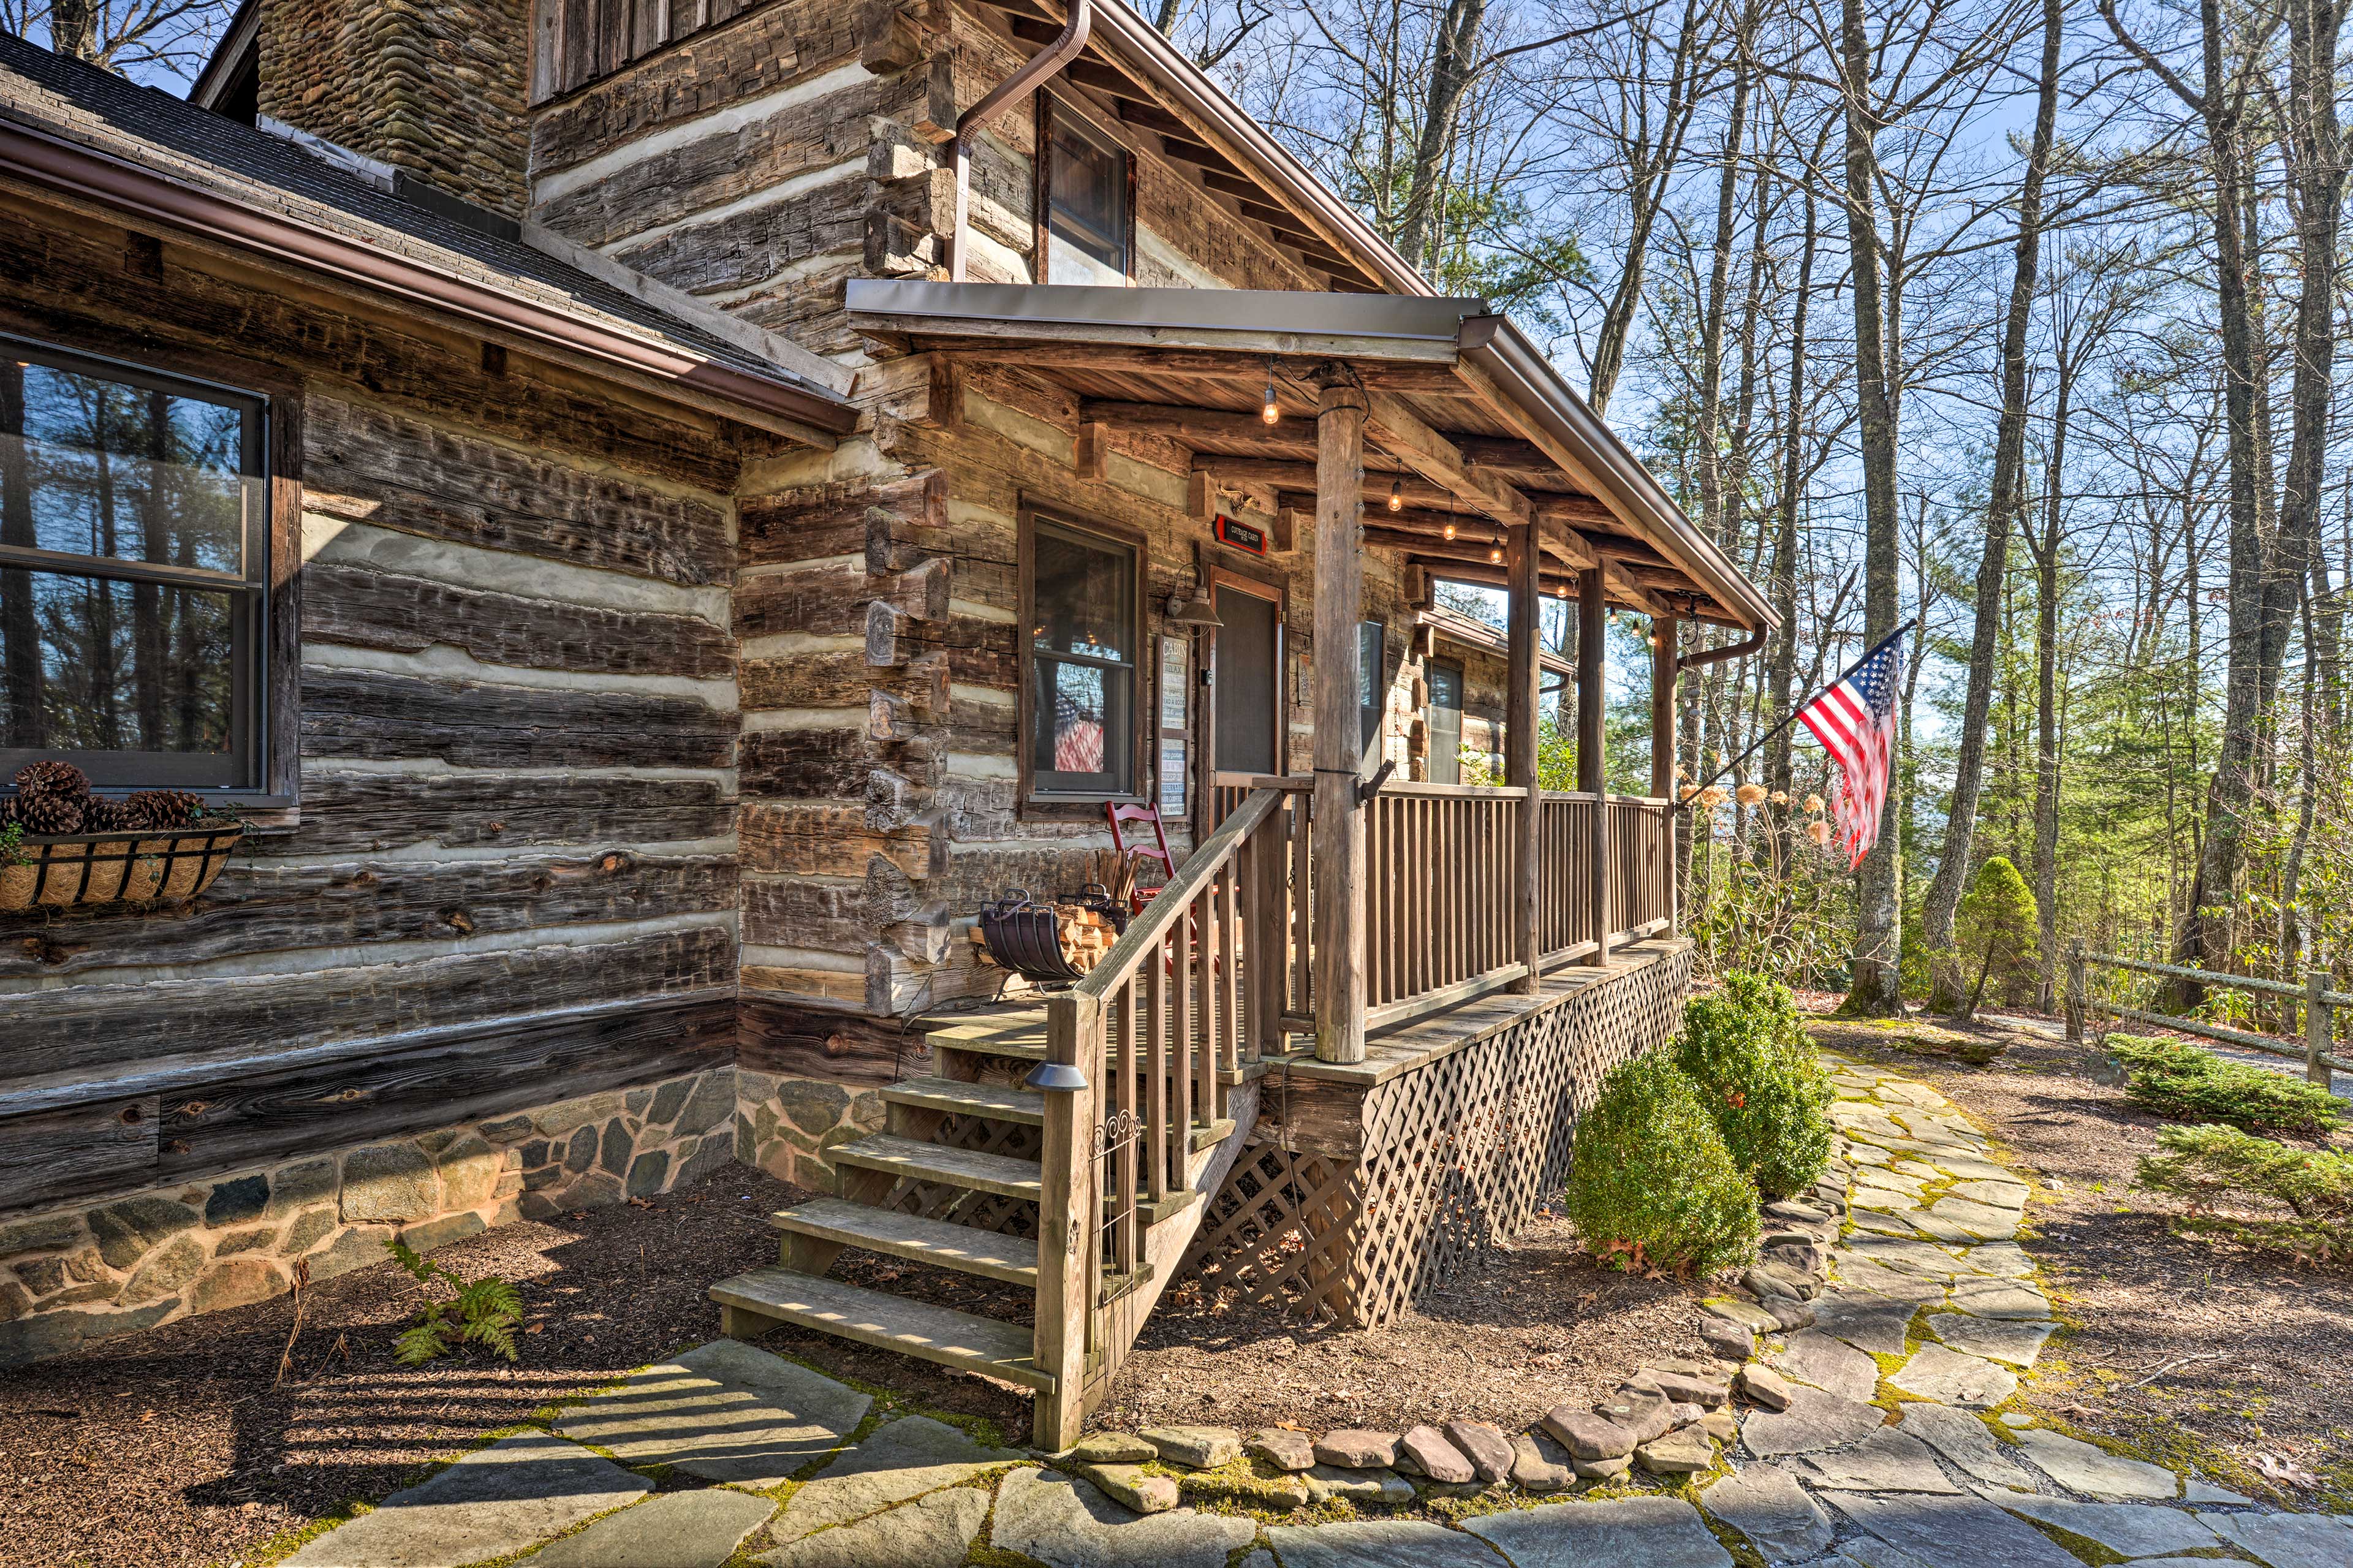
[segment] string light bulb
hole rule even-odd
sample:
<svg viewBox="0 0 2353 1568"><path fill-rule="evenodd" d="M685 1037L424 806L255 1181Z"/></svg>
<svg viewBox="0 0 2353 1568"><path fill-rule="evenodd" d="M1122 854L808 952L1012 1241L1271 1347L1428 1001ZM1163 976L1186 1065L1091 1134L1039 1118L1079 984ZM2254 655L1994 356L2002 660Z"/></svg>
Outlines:
<svg viewBox="0 0 2353 1568"><path fill-rule="evenodd" d="M1388 509L1393 513L1403 510L1404 501L1401 487L1401 479L1393 479L1392 487L1388 499Z"/></svg>
<svg viewBox="0 0 2353 1568"><path fill-rule="evenodd" d="M1261 416L1262 422L1271 426L1279 423L1282 416L1271 374L1265 388Z"/></svg>
<svg viewBox="0 0 2353 1568"><path fill-rule="evenodd" d="M1443 537L1450 542L1457 538L1457 528L1455 523L1451 521L1444 525Z"/></svg>
<svg viewBox="0 0 2353 1568"><path fill-rule="evenodd" d="M1491 545L1488 556L1489 563L1493 564L1500 564L1504 560L1504 552L1500 541Z"/></svg>
<svg viewBox="0 0 2353 1568"><path fill-rule="evenodd" d="M1613 626L1617 626L1620 621L1619 612L1616 606L1612 606L1608 609L1607 616L1607 622Z"/></svg>

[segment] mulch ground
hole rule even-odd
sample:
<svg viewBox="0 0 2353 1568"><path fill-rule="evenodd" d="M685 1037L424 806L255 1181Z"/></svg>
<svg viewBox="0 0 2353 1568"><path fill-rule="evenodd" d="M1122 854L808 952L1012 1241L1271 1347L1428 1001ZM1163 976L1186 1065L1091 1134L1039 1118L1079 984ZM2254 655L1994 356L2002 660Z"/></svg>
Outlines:
<svg viewBox="0 0 2353 1568"><path fill-rule="evenodd" d="M2004 1048L1989 1065L1972 1067L1889 1046L1878 1030L1819 1020L1811 1026L1820 1042L1932 1083L1995 1135L2017 1162L2046 1174L2030 1200L2025 1247L2042 1267L2073 1332L2056 1341L2027 1390L2028 1402L2089 1434L2118 1440L2164 1462L2196 1466L2221 1485L2299 1508L2353 1507L2353 1265L2295 1265L2279 1256L2173 1232L2170 1200L2133 1187L2137 1160L2156 1152L2162 1121L2128 1104L2122 1089L2094 1079L2093 1052L2002 1016L1967 1026L1934 1025Z"/></svg>
<svg viewBox="0 0 2353 1568"><path fill-rule="evenodd" d="M274 1536L398 1487L413 1471L554 1402L718 1334L718 1310L705 1294L712 1282L777 1258L769 1213L810 1195L743 1165L728 1164L695 1185L645 1203L592 1210L553 1224L516 1223L443 1248L434 1257L468 1279L498 1273L519 1284L528 1310L518 1364L476 1350L417 1369L397 1364L392 1345L420 1301L414 1281L388 1262L326 1281L307 1291L299 1336L290 1297L182 1321L55 1361L0 1373L0 1563L11 1568L164 1568L234 1563ZM914 1362L825 1339L776 1333L759 1342L844 1375L891 1384L932 1405L1026 1428L1027 1403L991 1384L954 1374L910 1377Z"/></svg>
<svg viewBox="0 0 2353 1568"><path fill-rule="evenodd" d="M1700 1354L1698 1289L1671 1280L1651 1280L1603 1268L1579 1251L1565 1220L1545 1216L1519 1239L1432 1293L1420 1308L1374 1331L1314 1326L1271 1306L1239 1307L1183 1281L1155 1309L1094 1425L1133 1428L1149 1424L1203 1424L1251 1429L1287 1422L1316 1433L1345 1426L1392 1431L1461 1416L1521 1426L1559 1403L1591 1404L1645 1362Z"/></svg>

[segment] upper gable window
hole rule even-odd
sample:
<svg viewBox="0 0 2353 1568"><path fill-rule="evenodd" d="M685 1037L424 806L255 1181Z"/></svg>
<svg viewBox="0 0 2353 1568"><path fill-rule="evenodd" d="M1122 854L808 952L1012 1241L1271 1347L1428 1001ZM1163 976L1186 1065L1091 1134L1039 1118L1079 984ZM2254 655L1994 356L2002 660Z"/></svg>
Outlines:
<svg viewBox="0 0 2353 1568"><path fill-rule="evenodd" d="M1046 255L1045 283L1123 286L1129 280L1132 254L1132 195L1129 153L1048 96L1040 95L1040 118L1046 127L1040 208L1046 216L1042 240Z"/></svg>

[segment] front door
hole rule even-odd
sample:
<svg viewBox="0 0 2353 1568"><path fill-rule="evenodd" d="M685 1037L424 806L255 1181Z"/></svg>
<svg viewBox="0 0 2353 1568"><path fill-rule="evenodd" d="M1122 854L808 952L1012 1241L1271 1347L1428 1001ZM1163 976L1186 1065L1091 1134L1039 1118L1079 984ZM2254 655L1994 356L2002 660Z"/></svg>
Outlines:
<svg viewBox="0 0 2353 1568"><path fill-rule="evenodd" d="M1427 666L1429 700L1427 719L1429 752L1427 765L1428 782L1456 785L1461 782L1462 670L1459 665L1432 662Z"/></svg>
<svg viewBox="0 0 2353 1568"><path fill-rule="evenodd" d="M1281 697L1281 604L1273 590L1229 580L1215 584L1214 606L1221 625L1215 637L1213 683L1216 720L1213 765L1220 774L1266 775L1284 772L1281 742L1283 716Z"/></svg>

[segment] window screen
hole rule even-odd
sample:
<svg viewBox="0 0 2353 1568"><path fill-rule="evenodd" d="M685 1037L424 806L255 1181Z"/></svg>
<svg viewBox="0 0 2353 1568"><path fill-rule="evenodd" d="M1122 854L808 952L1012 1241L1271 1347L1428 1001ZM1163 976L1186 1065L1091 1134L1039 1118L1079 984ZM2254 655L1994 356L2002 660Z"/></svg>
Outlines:
<svg viewBox="0 0 2353 1568"><path fill-rule="evenodd" d="M1029 739L1032 788L1041 794L1130 795L1134 787L1134 709L1137 686L1136 555L1133 547L1040 521L1034 526L1031 556L1031 733Z"/></svg>
<svg viewBox="0 0 2353 1568"><path fill-rule="evenodd" d="M1050 107L1046 174L1047 242L1046 282L1050 284L1124 285L1130 272L1127 155L1124 150L1092 133L1076 115Z"/></svg>
<svg viewBox="0 0 2353 1568"><path fill-rule="evenodd" d="M65 756L102 786L253 787L257 783L266 542L259 401L116 366L0 342L0 776L39 756Z"/></svg>

